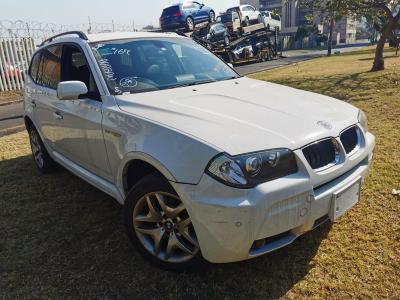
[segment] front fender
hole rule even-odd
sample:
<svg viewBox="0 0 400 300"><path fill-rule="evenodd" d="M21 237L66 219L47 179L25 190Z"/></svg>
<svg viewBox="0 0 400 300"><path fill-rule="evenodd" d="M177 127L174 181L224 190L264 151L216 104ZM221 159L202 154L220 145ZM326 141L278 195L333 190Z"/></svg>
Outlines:
<svg viewBox="0 0 400 300"><path fill-rule="evenodd" d="M159 171L166 179L170 181L177 182L176 178L174 176L160 161L148 154L142 152L138 152L134 151L136 152L131 152L127 153L121 161L121 163L118 169L116 181L117 187L121 193L126 198L126 192L124 179L127 171L127 167L131 161L138 160L143 161L149 164Z"/></svg>

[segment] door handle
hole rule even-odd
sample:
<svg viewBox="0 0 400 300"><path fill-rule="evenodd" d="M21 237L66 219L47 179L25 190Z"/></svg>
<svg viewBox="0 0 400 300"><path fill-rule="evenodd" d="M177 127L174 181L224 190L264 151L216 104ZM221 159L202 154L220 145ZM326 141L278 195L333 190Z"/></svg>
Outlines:
<svg viewBox="0 0 400 300"><path fill-rule="evenodd" d="M53 115L54 119L58 120L62 120L63 118L63 116L58 112L54 112Z"/></svg>
<svg viewBox="0 0 400 300"><path fill-rule="evenodd" d="M35 100L31 100L31 103L30 103L32 107L32 108L36 108L36 101Z"/></svg>

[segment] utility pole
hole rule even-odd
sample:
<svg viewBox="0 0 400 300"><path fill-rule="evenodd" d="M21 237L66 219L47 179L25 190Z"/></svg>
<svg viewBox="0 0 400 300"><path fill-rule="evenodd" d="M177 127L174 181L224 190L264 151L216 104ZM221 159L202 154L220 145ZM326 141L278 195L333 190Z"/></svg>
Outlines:
<svg viewBox="0 0 400 300"><path fill-rule="evenodd" d="M30 23L26 22L27 31L28 35L29 38L30 36L30 31L29 24Z"/></svg>
<svg viewBox="0 0 400 300"><path fill-rule="evenodd" d="M88 31L88 34L90 34L92 30L92 28L90 16L88 16L88 19L89 27L87 31Z"/></svg>

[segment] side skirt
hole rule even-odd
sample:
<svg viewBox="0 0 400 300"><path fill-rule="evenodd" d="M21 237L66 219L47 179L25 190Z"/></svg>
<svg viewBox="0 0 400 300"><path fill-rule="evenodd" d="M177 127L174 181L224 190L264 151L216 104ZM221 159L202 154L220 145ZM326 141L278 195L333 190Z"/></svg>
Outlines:
<svg viewBox="0 0 400 300"><path fill-rule="evenodd" d="M52 151L52 156L54 160L77 176L84 180L95 187L101 190L107 194L114 198L122 205L124 204L124 199L116 186L112 183L104 179L81 167L56 151Z"/></svg>

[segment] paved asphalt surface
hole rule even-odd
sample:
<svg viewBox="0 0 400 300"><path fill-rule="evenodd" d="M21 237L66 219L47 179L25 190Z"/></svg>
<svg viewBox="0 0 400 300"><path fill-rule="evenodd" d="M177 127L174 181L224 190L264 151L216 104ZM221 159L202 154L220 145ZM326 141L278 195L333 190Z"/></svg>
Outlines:
<svg viewBox="0 0 400 300"><path fill-rule="evenodd" d="M319 57L326 55L326 50L322 51L306 51L308 50L300 51L288 51L283 53L283 58L265 62L259 63L242 65L235 68L239 74L244 75L272 69L299 62ZM0 106L0 136L22 130L24 125L23 118L23 106L22 102L18 102L12 104ZM350 47L335 49L333 51L349 52L358 50L365 46L365 44L361 44Z"/></svg>
<svg viewBox="0 0 400 300"><path fill-rule="evenodd" d="M308 60L327 55L327 50L316 51L314 50L294 50L292 51L287 51L282 53L283 58L277 59L276 60L259 63L243 65L235 67L236 71L242 75L247 75L249 74L276 68L299 62ZM364 47L370 45L367 43L361 43L363 44L358 44L346 46L342 48L333 49L333 53L339 51L342 53L360 50Z"/></svg>
<svg viewBox="0 0 400 300"><path fill-rule="evenodd" d="M24 124L23 119L23 103L21 102L17 102L11 104L0 106L0 136L1 136L7 133L11 133L17 131L19 131Z"/></svg>

